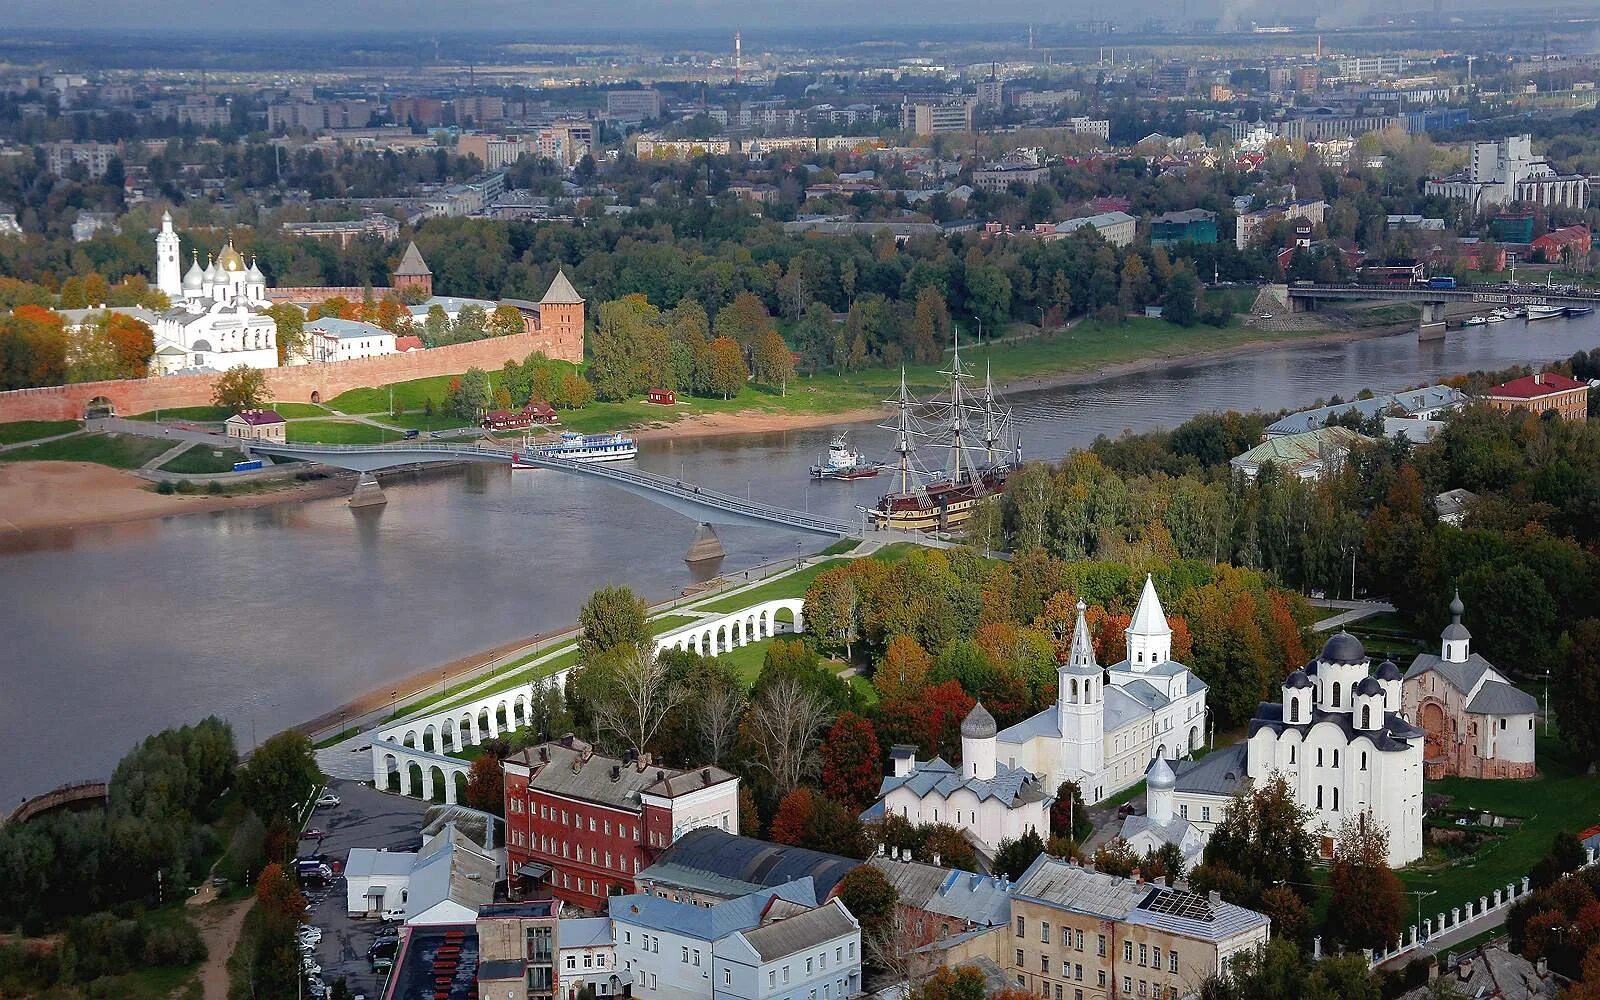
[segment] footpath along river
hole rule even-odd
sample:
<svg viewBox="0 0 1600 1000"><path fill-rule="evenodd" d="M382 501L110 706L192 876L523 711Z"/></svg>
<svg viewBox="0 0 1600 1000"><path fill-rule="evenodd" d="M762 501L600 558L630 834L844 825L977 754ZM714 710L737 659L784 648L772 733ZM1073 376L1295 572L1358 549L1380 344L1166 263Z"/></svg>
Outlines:
<svg viewBox="0 0 1600 1000"><path fill-rule="evenodd" d="M653 601L668 598L711 572L682 563L694 526L679 515L603 485L551 472L472 467L459 473L390 486L387 507L353 512L338 498L0 538L0 730L10 737L0 776L0 809L69 779L104 776L121 754L149 732L216 713L229 719L244 746L368 691L464 655L572 623L585 596L602 584L625 583ZM1337 394L1391 390L1449 374L1557 359L1600 345L1600 316L1526 324L1521 321L1451 332L1446 341L1420 344L1413 333L1345 344L1267 349L1245 356L1169 366L1070 387L1009 393L1021 427L1026 458L1056 458L1100 435L1172 426L1201 411L1295 408ZM886 479L811 484L806 473L836 428L645 442L636 464L649 471L779 503L847 517L885 488ZM725 528L726 573L821 546L820 539L768 529ZM891 435L868 424L851 427L852 446L885 459Z"/></svg>

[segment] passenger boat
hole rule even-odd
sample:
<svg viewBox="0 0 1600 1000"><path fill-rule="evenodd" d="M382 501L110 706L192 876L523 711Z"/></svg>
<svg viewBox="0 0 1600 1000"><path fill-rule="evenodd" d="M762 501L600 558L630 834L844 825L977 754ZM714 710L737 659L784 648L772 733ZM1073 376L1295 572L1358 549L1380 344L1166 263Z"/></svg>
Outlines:
<svg viewBox="0 0 1600 1000"><path fill-rule="evenodd" d="M1566 309L1560 306L1528 305L1527 319L1531 321L1562 317L1566 315Z"/></svg>
<svg viewBox="0 0 1600 1000"><path fill-rule="evenodd" d="M1485 325L1488 321L1487 317L1483 315L1473 315L1468 317L1463 321L1463 325L1470 326Z"/></svg>
<svg viewBox="0 0 1600 1000"><path fill-rule="evenodd" d="M1595 312L1595 307L1591 306L1567 306L1564 313L1569 317L1578 317L1590 315Z"/></svg>
<svg viewBox="0 0 1600 1000"><path fill-rule="evenodd" d="M584 463L596 463L629 460L637 456L637 445L631 437L618 433L584 435L580 433L568 431L561 434L558 441L552 444L531 446L526 449L530 455ZM513 468L529 469L538 467L514 456Z"/></svg>
<svg viewBox="0 0 1600 1000"><path fill-rule="evenodd" d="M1003 493L1011 476L1021 468L1021 446L1014 430L1011 414L998 400L988 375L982 393L972 393L967 384L973 377L961 365L958 339L948 376L947 397L924 405L910 396L902 373L899 397L887 402L897 408L896 421L882 426L896 433L898 489L880 496L876 506L865 511L879 528L944 532L958 528L970 519L981 500ZM940 455L943 465L936 470L921 465L923 455Z"/></svg>
<svg viewBox="0 0 1600 1000"><path fill-rule="evenodd" d="M851 480L876 476L880 471L879 467L848 447L846 435L842 433L831 439L827 454L820 459L818 464L811 467L810 474L813 479Z"/></svg>

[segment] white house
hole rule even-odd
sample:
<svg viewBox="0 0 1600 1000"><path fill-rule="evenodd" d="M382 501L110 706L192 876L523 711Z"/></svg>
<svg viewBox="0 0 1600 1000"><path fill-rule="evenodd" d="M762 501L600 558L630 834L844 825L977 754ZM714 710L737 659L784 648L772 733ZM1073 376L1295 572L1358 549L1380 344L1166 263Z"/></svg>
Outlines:
<svg viewBox="0 0 1600 1000"><path fill-rule="evenodd" d="M418 856L412 852L397 852L368 848L351 848L344 867L347 895L347 914L353 919L378 916L389 909L402 909L409 893L411 873Z"/></svg>
<svg viewBox="0 0 1600 1000"><path fill-rule="evenodd" d="M298 360L317 362L335 362L397 354L395 334L371 323L334 317L323 317L315 320L307 321L304 327L307 338L304 358Z"/></svg>
<svg viewBox="0 0 1600 1000"><path fill-rule="evenodd" d="M583 918L565 918L558 921L556 938L558 953L559 980L566 1000L576 1000L581 989L588 986L597 997L619 996L625 983L620 977L613 937L612 920L608 917L587 917Z"/></svg>
<svg viewBox="0 0 1600 1000"><path fill-rule="evenodd" d="M609 904L614 944L623 982L631 985L632 996L680 1000L709 997L751 1000L836 1000L861 993L861 948L859 924L838 899L813 906L814 887L806 878L707 907L644 894L611 897Z"/></svg>
<svg viewBox="0 0 1600 1000"><path fill-rule="evenodd" d="M380 914L387 910L402 909L406 925L473 923L480 906L493 901L497 865L492 854L449 825L426 842L420 852L392 852L353 847L344 865L347 885L347 913L353 916Z"/></svg>
<svg viewBox="0 0 1600 1000"><path fill-rule="evenodd" d="M1141 597L1126 633L1128 658L1103 669L1096 661L1081 601L1068 660L1059 667L1057 705L998 733L997 754L1011 767L1021 767L1041 776L1052 794L1062 781L1076 781L1087 802L1098 802L1139 781L1153 758L1181 758L1201 745L1204 731L1207 687L1189 668L1171 657L1172 634L1151 578L1147 577Z"/></svg>
<svg viewBox="0 0 1600 1000"><path fill-rule="evenodd" d="M961 827L993 851L1002 840L1019 838L1031 830L1048 837L1048 809L1054 798L1027 768L996 763L996 723L991 714L978 703L961 724L962 756L959 768L937 756L927 761L916 761L914 746L895 746L891 752L893 773L882 781L877 803L863 814L863 819L879 819L888 814L900 815L914 824L945 823Z"/></svg>

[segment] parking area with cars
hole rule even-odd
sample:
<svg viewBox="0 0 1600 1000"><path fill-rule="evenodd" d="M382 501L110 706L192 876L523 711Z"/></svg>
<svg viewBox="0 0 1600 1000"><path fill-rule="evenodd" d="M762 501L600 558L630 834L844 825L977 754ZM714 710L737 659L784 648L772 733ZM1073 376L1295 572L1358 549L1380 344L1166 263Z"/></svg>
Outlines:
<svg viewBox="0 0 1600 1000"><path fill-rule="evenodd" d="M326 790L338 801L319 805L307 826L307 835L300 842L298 856L307 860L320 855L322 860L304 865L302 884L310 905L305 938L316 938L309 949L301 949L321 971L317 977L329 988L343 976L352 995L376 1000L386 977L386 969L375 970L370 955L381 934L392 931L399 925L371 919L352 919L347 915L346 884L340 872L351 848L362 847L412 851L420 847L420 829L428 804L419 800L378 792L359 782L334 780ZM315 866L328 864L328 876L322 879Z"/></svg>

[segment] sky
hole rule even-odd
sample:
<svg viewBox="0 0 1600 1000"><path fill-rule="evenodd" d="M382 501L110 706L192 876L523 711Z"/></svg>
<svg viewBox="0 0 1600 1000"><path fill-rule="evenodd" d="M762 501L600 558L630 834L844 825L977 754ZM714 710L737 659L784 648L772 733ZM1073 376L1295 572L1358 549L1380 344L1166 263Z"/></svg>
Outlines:
<svg viewBox="0 0 1600 1000"><path fill-rule="evenodd" d="M459 0L257 0L253 3L167 0L5 0L0 3L0 24L29 28L144 28L182 30L210 27L357 30L515 30L537 35L541 27L655 29L725 27L782 27L896 25L936 22L949 24L972 20L1058 22L1092 15L1092 0L992 0L975 6L968 0L789 0Z"/></svg>

